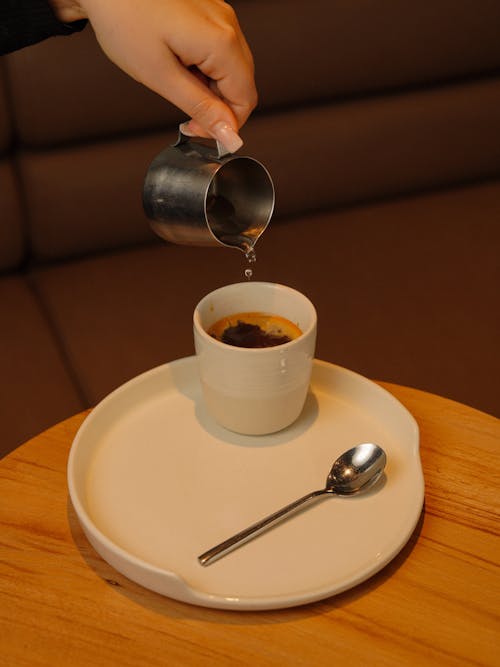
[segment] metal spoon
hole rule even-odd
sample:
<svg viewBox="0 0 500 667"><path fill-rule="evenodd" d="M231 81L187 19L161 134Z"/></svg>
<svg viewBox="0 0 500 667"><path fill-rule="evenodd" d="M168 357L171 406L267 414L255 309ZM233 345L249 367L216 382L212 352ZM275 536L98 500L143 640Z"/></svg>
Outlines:
<svg viewBox="0 0 500 667"><path fill-rule="evenodd" d="M200 555L198 559L201 565L206 566L219 559L281 521L291 513L325 494L340 495L352 495L365 490L372 486L382 475L386 462L386 455L383 449L372 443L364 443L358 445L342 454L334 463L327 478L325 488L310 493L291 503L265 518L255 523Z"/></svg>

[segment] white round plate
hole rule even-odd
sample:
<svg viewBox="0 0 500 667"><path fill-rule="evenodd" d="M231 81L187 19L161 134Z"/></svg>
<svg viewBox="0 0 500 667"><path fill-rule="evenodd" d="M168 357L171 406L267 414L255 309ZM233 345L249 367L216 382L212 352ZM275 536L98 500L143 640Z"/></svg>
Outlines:
<svg viewBox="0 0 500 667"><path fill-rule="evenodd" d="M294 606L329 597L362 582L386 565L403 548L419 520L425 491L420 461L418 428L412 416L390 393L356 373L322 361L315 360L310 392L303 413L291 427L269 436L242 436L219 427L205 411L199 386L196 357L186 357L146 372L111 393L86 418L72 444L68 466L70 498L87 537L98 553L119 572L149 589L179 600L208 607L259 610ZM367 440L383 446L387 455L386 474L380 483L366 494L350 497L326 496L322 501L205 568L196 559L205 550L306 493L323 487L332 462L344 451Z"/></svg>

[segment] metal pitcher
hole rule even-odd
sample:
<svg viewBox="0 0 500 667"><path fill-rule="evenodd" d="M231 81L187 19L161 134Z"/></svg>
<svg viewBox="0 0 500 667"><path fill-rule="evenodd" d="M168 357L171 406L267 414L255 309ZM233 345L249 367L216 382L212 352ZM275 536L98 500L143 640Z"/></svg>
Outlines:
<svg viewBox="0 0 500 667"><path fill-rule="evenodd" d="M144 209L154 231L161 237L171 242L182 244L206 246L220 245L239 248L246 254L251 253L256 242L269 223L274 207L275 196L273 182L266 168L255 159L231 154L217 141L216 147L193 141L179 130L179 138L175 144L164 149L150 164L144 183L143 196Z"/></svg>

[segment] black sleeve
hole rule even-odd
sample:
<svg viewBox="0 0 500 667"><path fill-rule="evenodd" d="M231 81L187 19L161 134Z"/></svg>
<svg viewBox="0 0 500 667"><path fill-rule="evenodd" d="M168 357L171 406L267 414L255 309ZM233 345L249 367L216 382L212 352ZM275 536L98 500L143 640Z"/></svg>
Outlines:
<svg viewBox="0 0 500 667"><path fill-rule="evenodd" d="M86 26L87 20L81 20L71 23L63 23L58 21L47 0L0 0L0 56L43 40L49 37L57 35L68 35L82 30Z"/></svg>

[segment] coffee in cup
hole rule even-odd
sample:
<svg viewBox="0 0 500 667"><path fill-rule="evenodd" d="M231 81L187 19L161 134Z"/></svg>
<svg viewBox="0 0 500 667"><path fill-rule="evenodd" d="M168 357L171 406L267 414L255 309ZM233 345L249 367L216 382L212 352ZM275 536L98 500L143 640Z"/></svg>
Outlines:
<svg viewBox="0 0 500 667"><path fill-rule="evenodd" d="M258 312L243 312L223 317L208 328L207 333L214 338L224 343L238 347L251 348L267 348L287 343L299 337L303 333L298 326L286 318L278 315Z"/></svg>

